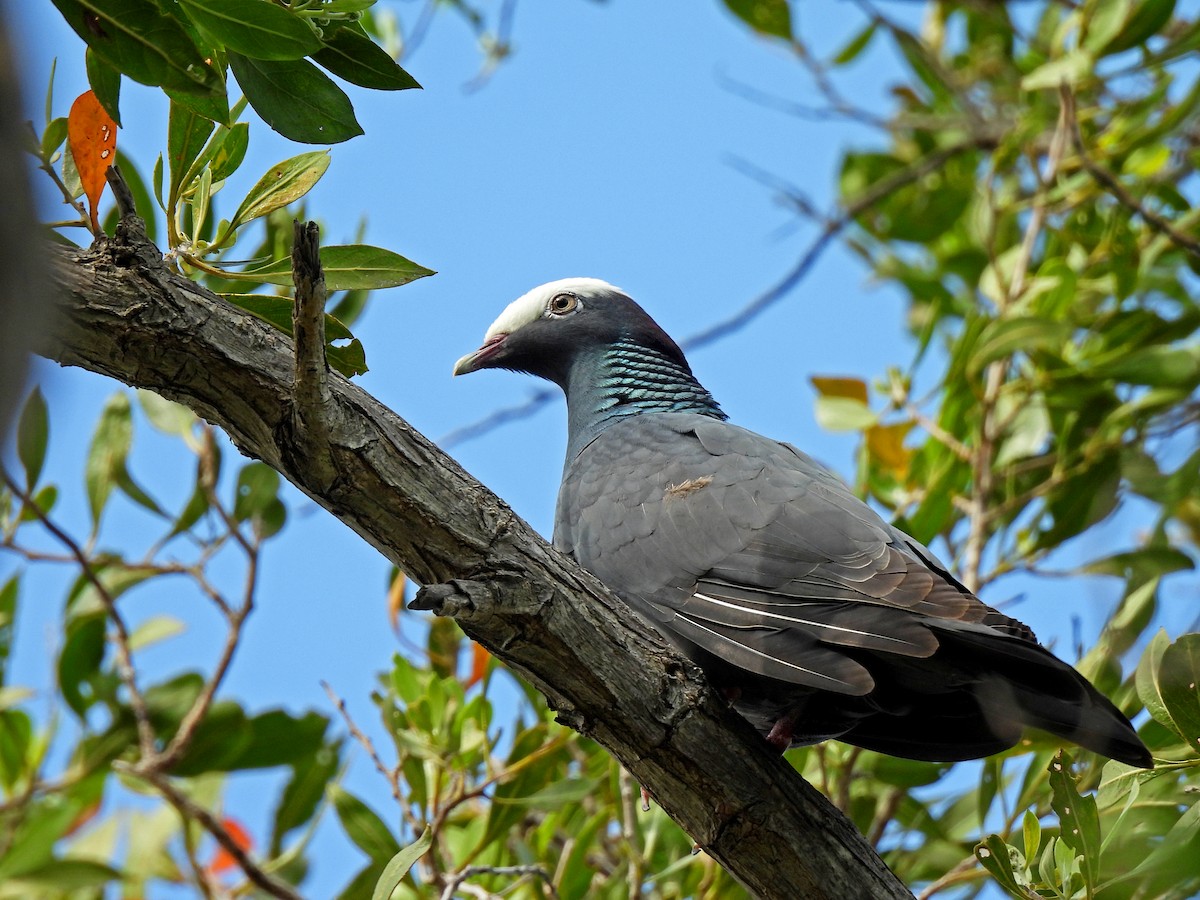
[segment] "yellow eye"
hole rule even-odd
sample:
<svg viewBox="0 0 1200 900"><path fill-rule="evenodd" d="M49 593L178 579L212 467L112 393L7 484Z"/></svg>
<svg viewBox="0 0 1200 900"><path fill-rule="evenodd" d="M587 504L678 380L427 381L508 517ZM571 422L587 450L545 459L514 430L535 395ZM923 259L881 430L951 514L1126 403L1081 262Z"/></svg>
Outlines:
<svg viewBox="0 0 1200 900"><path fill-rule="evenodd" d="M561 293L554 296L549 303L548 309L551 314L558 315L564 315L571 312L576 309L578 301L574 294L566 293Z"/></svg>

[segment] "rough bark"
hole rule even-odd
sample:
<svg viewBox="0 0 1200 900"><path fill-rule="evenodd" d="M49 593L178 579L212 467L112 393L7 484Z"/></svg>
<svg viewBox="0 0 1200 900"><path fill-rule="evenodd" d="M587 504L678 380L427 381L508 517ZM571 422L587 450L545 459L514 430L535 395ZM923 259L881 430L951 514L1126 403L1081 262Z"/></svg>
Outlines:
<svg viewBox="0 0 1200 900"><path fill-rule="evenodd" d="M761 898L912 897L847 819L801 778L707 687L700 672L673 653L653 630L638 623L617 597L549 546L503 503L418 432L354 384L331 372L321 438L296 427L292 408L293 350L290 339L165 268L158 251L141 237L136 219L126 219L115 240L86 251L52 250L52 268L62 314L36 350L64 364L80 366L183 403L225 430L244 454L267 462L426 588L417 599L422 606L455 618L467 633L543 692L561 720L604 745L702 847Z"/></svg>

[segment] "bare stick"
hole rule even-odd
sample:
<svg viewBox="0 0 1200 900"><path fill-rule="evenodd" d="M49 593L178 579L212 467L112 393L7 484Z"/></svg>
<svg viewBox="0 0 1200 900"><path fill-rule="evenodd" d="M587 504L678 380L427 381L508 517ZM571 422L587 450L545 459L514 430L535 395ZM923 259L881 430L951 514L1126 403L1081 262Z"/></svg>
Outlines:
<svg viewBox="0 0 1200 900"><path fill-rule="evenodd" d="M282 900L301 900L300 896L290 886L270 876L252 860L224 826L211 812L197 804L176 788L169 778L160 772L139 768L118 760L113 762L113 768L143 780L153 785L178 812L184 819L198 822L230 855L252 883L267 893Z"/></svg>
<svg viewBox="0 0 1200 900"><path fill-rule="evenodd" d="M376 768L387 781L391 787L393 797L398 803L404 804L399 779L399 772L395 769L389 769L382 761L371 740L356 725L349 713L344 699L337 695L329 684L322 680L321 685L343 718L351 734L367 752Z"/></svg>
<svg viewBox="0 0 1200 900"><path fill-rule="evenodd" d="M325 317L326 287L319 256L319 229L315 221L303 224L296 220L294 224L294 243L292 253L293 280L296 288L293 309L293 327L295 346L293 421L298 431L318 446L325 445L327 438L326 409L330 401L325 352Z"/></svg>
<svg viewBox="0 0 1200 900"><path fill-rule="evenodd" d="M105 170L105 178L111 189L120 219L138 214L132 192L122 175L118 165L114 164Z"/></svg>
<svg viewBox="0 0 1200 900"><path fill-rule="evenodd" d="M519 865L515 866L469 866L454 874L447 877L446 886L441 895L441 900L452 900L455 891L469 878L481 875L493 875L526 877L531 876L539 878L544 882L551 897L557 900L559 896L550 876L542 867L535 865Z"/></svg>
<svg viewBox="0 0 1200 900"><path fill-rule="evenodd" d="M1153 229L1166 237L1177 246L1193 255L1200 256L1200 240L1181 232L1168 220L1146 206L1125 187L1111 171L1089 156L1075 112L1074 96L1065 84L1059 88L1063 111L1069 123L1074 146L1081 165L1123 205L1136 213Z"/></svg>
<svg viewBox="0 0 1200 900"><path fill-rule="evenodd" d="M146 759L156 754L156 739L144 698L137 684L129 642L129 633L113 597L99 577L81 546L65 532L52 522L30 495L21 489L5 470L0 469L0 477L9 491L22 502L24 508L32 512L39 521L71 554L79 565L84 576L96 591L109 619L113 622L115 634L116 663L119 676L130 694L130 705L133 711L139 737L141 755Z"/></svg>

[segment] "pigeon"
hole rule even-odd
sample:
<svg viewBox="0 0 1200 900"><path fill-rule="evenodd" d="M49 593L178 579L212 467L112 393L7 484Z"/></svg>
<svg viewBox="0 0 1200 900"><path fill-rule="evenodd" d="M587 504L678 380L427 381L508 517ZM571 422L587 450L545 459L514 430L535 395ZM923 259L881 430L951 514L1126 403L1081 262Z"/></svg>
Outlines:
<svg viewBox="0 0 1200 900"><path fill-rule="evenodd" d="M885 521L836 475L797 448L732 424L710 393L698 382L680 348L631 297L602 279L572 278L543 284L512 302L488 329L483 346L456 362L455 375L494 367L528 373L556 383L566 395L569 438L553 533L553 545L597 577L703 670L711 684L778 750L835 739L893 756L949 763L1004 752L1034 728L1133 766L1152 768L1152 757L1123 714L1081 675L1040 645L1028 626L984 604L925 546Z"/></svg>

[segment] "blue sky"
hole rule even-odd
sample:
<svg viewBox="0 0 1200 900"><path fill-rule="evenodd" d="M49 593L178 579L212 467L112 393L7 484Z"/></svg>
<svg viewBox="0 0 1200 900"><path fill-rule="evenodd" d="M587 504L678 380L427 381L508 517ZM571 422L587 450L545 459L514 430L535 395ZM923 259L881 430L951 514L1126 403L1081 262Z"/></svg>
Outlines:
<svg viewBox="0 0 1200 900"><path fill-rule="evenodd" d="M367 239L439 271L439 275L377 296L354 331L365 343L370 370L360 384L435 439L537 389L528 377L494 372L451 380L452 362L477 346L488 324L511 299L543 281L584 274L626 287L676 338L683 338L754 298L788 271L813 237L772 195L729 163L738 156L795 183L823 207L834 198L837 160L846 147L874 142L861 126L799 120L749 102L724 85L731 78L797 100L819 103L808 76L785 49L751 35L717 3L559 2L517 5L513 54L481 90L466 91L481 59L466 26L453 15L442 15L405 65L426 89L385 94L349 89L366 135L333 148L330 171L308 198L308 211L326 224L325 243L347 242L365 217ZM333 712L319 682L330 681L363 726L375 722L368 694L398 646L384 615L385 560L342 525L290 489L291 526L267 551L259 604L227 683L227 692L255 710L277 706ZM692 355L693 367L735 422L797 444L847 476L853 471L853 439L821 431L813 420L811 374L876 375L911 356L898 295L866 284L866 273L849 254L835 247L795 292L745 330ZM564 409L557 401L530 418L454 448L455 458L548 537L565 442ZM97 376L40 362L34 368L52 404L50 476L65 487L58 519L81 532L87 520L79 473L100 402L117 386ZM39 123L50 61L57 56L56 116L85 88L82 44L46 1L10 4L32 116ZM221 633L214 620L188 614L197 604L155 587L129 597L133 619L166 610L189 620L189 633L144 656L152 677L208 664ZM46 686L52 673L48 645L60 608L63 579L40 574L21 607L13 681ZM1116 597L1108 584L1054 585L1056 602L1025 602L1015 611L1043 635L1071 643L1073 616L1089 641ZM165 140L166 110L157 92L124 82L121 145L147 175ZM167 505L181 505L191 487L191 464L148 428L138 427L131 469ZM884 43L878 41L841 81L845 94L883 110L897 67ZM861 22L851 4L798 4L803 34L823 53L835 52ZM222 199L230 208L269 165L306 150L273 134L251 114L251 154ZM309 889L316 897L333 892L360 866L359 854L327 822ZM262 836L270 813L253 778L233 787L229 810ZM121 501L105 527L106 544L146 546L146 519ZM386 787L361 758L347 784L388 816ZM40 185L48 216L57 216L49 187ZM1015 590L1006 581L989 600L1001 601ZM414 16L417 4L397 4L402 16ZM0 556L0 577L14 562ZM892 14L917 15L903 3Z"/></svg>

